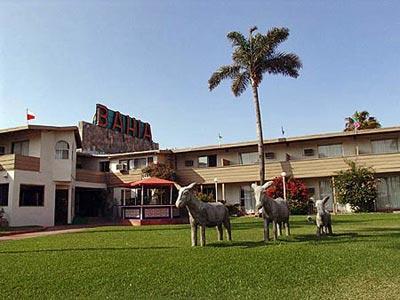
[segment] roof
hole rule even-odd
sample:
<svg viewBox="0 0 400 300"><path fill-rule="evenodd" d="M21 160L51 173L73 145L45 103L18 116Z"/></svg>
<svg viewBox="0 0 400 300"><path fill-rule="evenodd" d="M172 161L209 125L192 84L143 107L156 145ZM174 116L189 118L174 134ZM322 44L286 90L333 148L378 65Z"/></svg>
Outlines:
<svg viewBox="0 0 400 300"><path fill-rule="evenodd" d="M155 187L166 186L171 187L175 185L175 182L167 180L154 177L148 177L150 178L143 179L135 182L131 182L126 185L129 187Z"/></svg>
<svg viewBox="0 0 400 300"><path fill-rule="evenodd" d="M36 130L41 131L74 131L74 133L77 145L77 148L80 148L82 143L81 142L81 138L79 134L78 127L76 126L57 126L37 125L26 125L22 126L9 128L0 129L0 134L5 134L32 130L32 131Z"/></svg>
<svg viewBox="0 0 400 300"><path fill-rule="evenodd" d="M163 153L170 154L173 152L170 150L164 149L166 150L148 150L132 152L115 153L109 154L102 154L86 152L77 152L78 155L81 156L95 157L102 158L120 158L122 157L135 155L136 156L152 154L161 154Z"/></svg>
<svg viewBox="0 0 400 300"><path fill-rule="evenodd" d="M351 137L369 135L379 134L384 133L400 133L400 126L396 126L394 127L390 127L375 129L368 129L360 130L355 133L354 131L346 132L337 132L318 134L300 136L294 137L284 138L280 138L264 140L264 144L270 144L289 143L293 142L306 141L344 137ZM174 153L182 153L187 152L202 151L222 149L242 147L252 146L256 146L258 142L257 140L242 142L217 145L209 145L196 147L192 147L170 150Z"/></svg>

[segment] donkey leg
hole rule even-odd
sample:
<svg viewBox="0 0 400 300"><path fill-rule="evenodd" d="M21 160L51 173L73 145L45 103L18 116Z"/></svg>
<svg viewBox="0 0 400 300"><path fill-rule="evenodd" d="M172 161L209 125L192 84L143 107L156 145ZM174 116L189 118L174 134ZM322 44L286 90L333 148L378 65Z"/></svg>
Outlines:
<svg viewBox="0 0 400 300"><path fill-rule="evenodd" d="M321 228L318 226L317 225L316 235L319 239L321 235Z"/></svg>
<svg viewBox="0 0 400 300"><path fill-rule="evenodd" d="M333 235L332 226L330 223L328 226L328 231L329 235Z"/></svg>
<svg viewBox="0 0 400 300"><path fill-rule="evenodd" d="M269 241L269 223L267 219L264 219L264 240L265 242Z"/></svg>
<svg viewBox="0 0 400 300"><path fill-rule="evenodd" d="M277 225L276 221L272 221L273 229L273 233L274 241L278 240L277 239Z"/></svg>
<svg viewBox="0 0 400 300"><path fill-rule="evenodd" d="M276 222L277 236L281 236L282 234L281 230L282 232L282 227L281 223L278 222L277 224Z"/></svg>
<svg viewBox="0 0 400 300"><path fill-rule="evenodd" d="M290 225L288 221L285 223L286 235L286 236L290 236Z"/></svg>
<svg viewBox="0 0 400 300"><path fill-rule="evenodd" d="M224 224L227 234L228 241L232 241L231 230L231 224L229 219L228 219L224 221Z"/></svg>
<svg viewBox="0 0 400 300"><path fill-rule="evenodd" d="M206 244L206 227L205 225L201 225L201 246L205 246Z"/></svg>
<svg viewBox="0 0 400 300"><path fill-rule="evenodd" d="M217 225L218 239L220 241L224 240L223 239L223 231L222 224L218 224L220 225Z"/></svg>
<svg viewBox="0 0 400 300"><path fill-rule="evenodd" d="M191 224L191 236L192 246L197 246L197 225Z"/></svg>

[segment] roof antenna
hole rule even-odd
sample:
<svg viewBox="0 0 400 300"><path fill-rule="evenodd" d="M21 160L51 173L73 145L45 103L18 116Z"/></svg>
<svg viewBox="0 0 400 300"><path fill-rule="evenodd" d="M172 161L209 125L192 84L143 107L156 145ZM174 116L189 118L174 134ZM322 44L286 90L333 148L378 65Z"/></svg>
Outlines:
<svg viewBox="0 0 400 300"><path fill-rule="evenodd" d="M218 134L218 139L219 147L221 147L221 143L223 138L221 135L221 133Z"/></svg>

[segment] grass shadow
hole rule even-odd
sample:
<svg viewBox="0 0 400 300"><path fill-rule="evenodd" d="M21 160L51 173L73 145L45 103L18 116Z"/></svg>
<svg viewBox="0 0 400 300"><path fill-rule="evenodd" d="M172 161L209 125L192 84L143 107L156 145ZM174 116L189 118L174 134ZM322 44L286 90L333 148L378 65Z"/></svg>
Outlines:
<svg viewBox="0 0 400 300"><path fill-rule="evenodd" d="M223 242L211 243L207 244L207 246L217 248L227 248L234 247L247 248L251 248L262 247L266 245L267 244L263 241L234 241L230 242Z"/></svg>

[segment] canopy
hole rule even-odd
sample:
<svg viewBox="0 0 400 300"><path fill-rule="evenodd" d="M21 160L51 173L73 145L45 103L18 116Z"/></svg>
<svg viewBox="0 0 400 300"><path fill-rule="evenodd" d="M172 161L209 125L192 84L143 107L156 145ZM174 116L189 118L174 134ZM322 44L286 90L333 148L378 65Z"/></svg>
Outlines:
<svg viewBox="0 0 400 300"><path fill-rule="evenodd" d="M137 187L157 187L164 186L171 187L175 185L175 182L167 180L154 177L150 177L150 178L143 179L139 181L127 183L127 186L132 188Z"/></svg>

